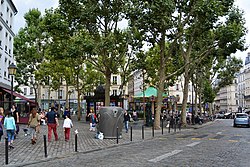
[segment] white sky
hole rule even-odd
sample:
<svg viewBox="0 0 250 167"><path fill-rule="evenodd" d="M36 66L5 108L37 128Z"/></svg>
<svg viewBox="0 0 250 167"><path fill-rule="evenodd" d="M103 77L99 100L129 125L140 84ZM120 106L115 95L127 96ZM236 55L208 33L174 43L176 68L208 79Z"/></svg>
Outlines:
<svg viewBox="0 0 250 167"><path fill-rule="evenodd" d="M15 16L14 33L17 33L19 29L25 25L25 22L23 17L25 13L26 13L30 10L28 9L37 8L44 14L45 9L51 8L52 7L54 8L58 6L58 0L12 0L16 7L18 11L17 15ZM247 27L249 32L248 33L246 37L246 43L248 47L250 43L250 0L235 0L235 5L239 6L239 8L245 11L246 27ZM247 51L241 52L236 52L236 57L240 57L244 62L246 55L247 57L247 53L250 52L250 47Z"/></svg>

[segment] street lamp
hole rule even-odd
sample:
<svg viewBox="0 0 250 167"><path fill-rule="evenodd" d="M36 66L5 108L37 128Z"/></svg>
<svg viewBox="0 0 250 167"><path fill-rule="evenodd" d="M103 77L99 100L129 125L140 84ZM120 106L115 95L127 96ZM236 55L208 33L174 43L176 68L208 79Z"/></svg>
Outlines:
<svg viewBox="0 0 250 167"><path fill-rule="evenodd" d="M43 106L42 110L44 111L45 106L44 108L45 105L45 101L44 100L45 94L42 94L43 100L43 104L42 102Z"/></svg>
<svg viewBox="0 0 250 167"><path fill-rule="evenodd" d="M16 73L16 71L17 67L13 64L15 63L13 63L9 65L8 70L9 75L11 75L11 107L13 104L13 77Z"/></svg>
<svg viewBox="0 0 250 167"><path fill-rule="evenodd" d="M71 101L70 97L73 92L73 90L69 90L68 92L69 98L68 104L69 106L69 111L70 109L70 101Z"/></svg>

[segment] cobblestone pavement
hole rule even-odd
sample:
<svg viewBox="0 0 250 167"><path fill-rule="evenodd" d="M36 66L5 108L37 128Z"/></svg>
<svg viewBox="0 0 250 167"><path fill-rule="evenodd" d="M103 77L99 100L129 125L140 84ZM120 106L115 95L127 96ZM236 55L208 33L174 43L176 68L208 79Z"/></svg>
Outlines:
<svg viewBox="0 0 250 167"><path fill-rule="evenodd" d="M95 139L95 132L90 132L88 122L84 121L77 121L76 117L72 117L73 122L74 126L71 130L70 141L65 143L64 138L63 130L62 126L63 120L60 120L60 127L58 127L59 141L53 141L54 137L52 133L52 141L49 143L47 143L47 148L48 156L49 157L45 158L44 149L44 144L43 135L47 135L47 126L41 126L41 131L38 136L37 144L33 145L31 143L30 136L25 136L23 130L27 125L20 125L20 132L17 138L14 142L15 149L9 151L9 165L16 165L39 161L43 160L47 160L51 158L68 156L75 153L75 139L74 130L78 130L78 137L77 152L89 152L103 149L107 148L131 143L130 138L131 133L125 133L125 130L123 129L122 137L119 141L118 145L116 139L106 139L102 140L98 139ZM132 142L138 142L142 141L142 120L137 123L130 123L133 129L132 132ZM5 144L3 138L0 144L0 166L5 165ZM144 127L144 140L149 140L153 138L152 128L148 127ZM162 136L162 130L154 130L154 137ZM168 129L164 122L164 134L169 136ZM175 132L174 129L171 129L171 134Z"/></svg>
<svg viewBox="0 0 250 167"><path fill-rule="evenodd" d="M49 167L51 166L55 167L68 166L87 166L91 167L98 166L108 167L117 166L131 167L132 166L138 167L143 166L155 166L159 167L163 166L174 167L179 166L184 167L233 167L237 166L242 167L249 167L250 163L248 159L250 151L250 139L249 137L250 133L249 128L232 128L232 120L218 120L202 128L182 131L180 133L164 134L166 135L157 134L156 137L145 140L138 140L129 144L121 144L116 147L110 147L94 151L80 152L62 156L58 156L55 158L42 159L41 161L32 163L20 164L17 166L27 166L34 167L45 166Z"/></svg>

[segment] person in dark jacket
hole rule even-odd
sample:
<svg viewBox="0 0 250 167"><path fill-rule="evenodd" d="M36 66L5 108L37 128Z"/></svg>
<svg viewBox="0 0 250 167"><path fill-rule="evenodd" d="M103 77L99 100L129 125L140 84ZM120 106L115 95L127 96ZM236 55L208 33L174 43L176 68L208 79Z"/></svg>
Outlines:
<svg viewBox="0 0 250 167"><path fill-rule="evenodd" d="M52 134L52 129L55 137L55 141L58 141L57 127L59 126L58 117L57 113L55 111L55 107L51 107L51 108L50 112L47 113L45 117L46 117L48 128L48 142L52 141L51 140Z"/></svg>
<svg viewBox="0 0 250 167"><path fill-rule="evenodd" d="M130 118L130 117L127 111L125 109L124 118L124 122L123 120L125 127L126 133L128 133L128 125Z"/></svg>

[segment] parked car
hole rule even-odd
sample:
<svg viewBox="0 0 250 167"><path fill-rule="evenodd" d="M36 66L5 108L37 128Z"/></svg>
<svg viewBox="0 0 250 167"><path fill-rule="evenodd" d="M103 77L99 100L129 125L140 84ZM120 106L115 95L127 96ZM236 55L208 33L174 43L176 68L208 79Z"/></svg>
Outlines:
<svg viewBox="0 0 250 167"><path fill-rule="evenodd" d="M233 117L232 113L225 113L224 115L224 119L232 119Z"/></svg>
<svg viewBox="0 0 250 167"><path fill-rule="evenodd" d="M239 126L243 126L250 127L250 119L248 114L244 113L237 113L234 119L233 127L234 126L235 127L241 125Z"/></svg>
<svg viewBox="0 0 250 167"><path fill-rule="evenodd" d="M216 119L223 119L224 118L224 114L222 113L216 113L215 115Z"/></svg>

